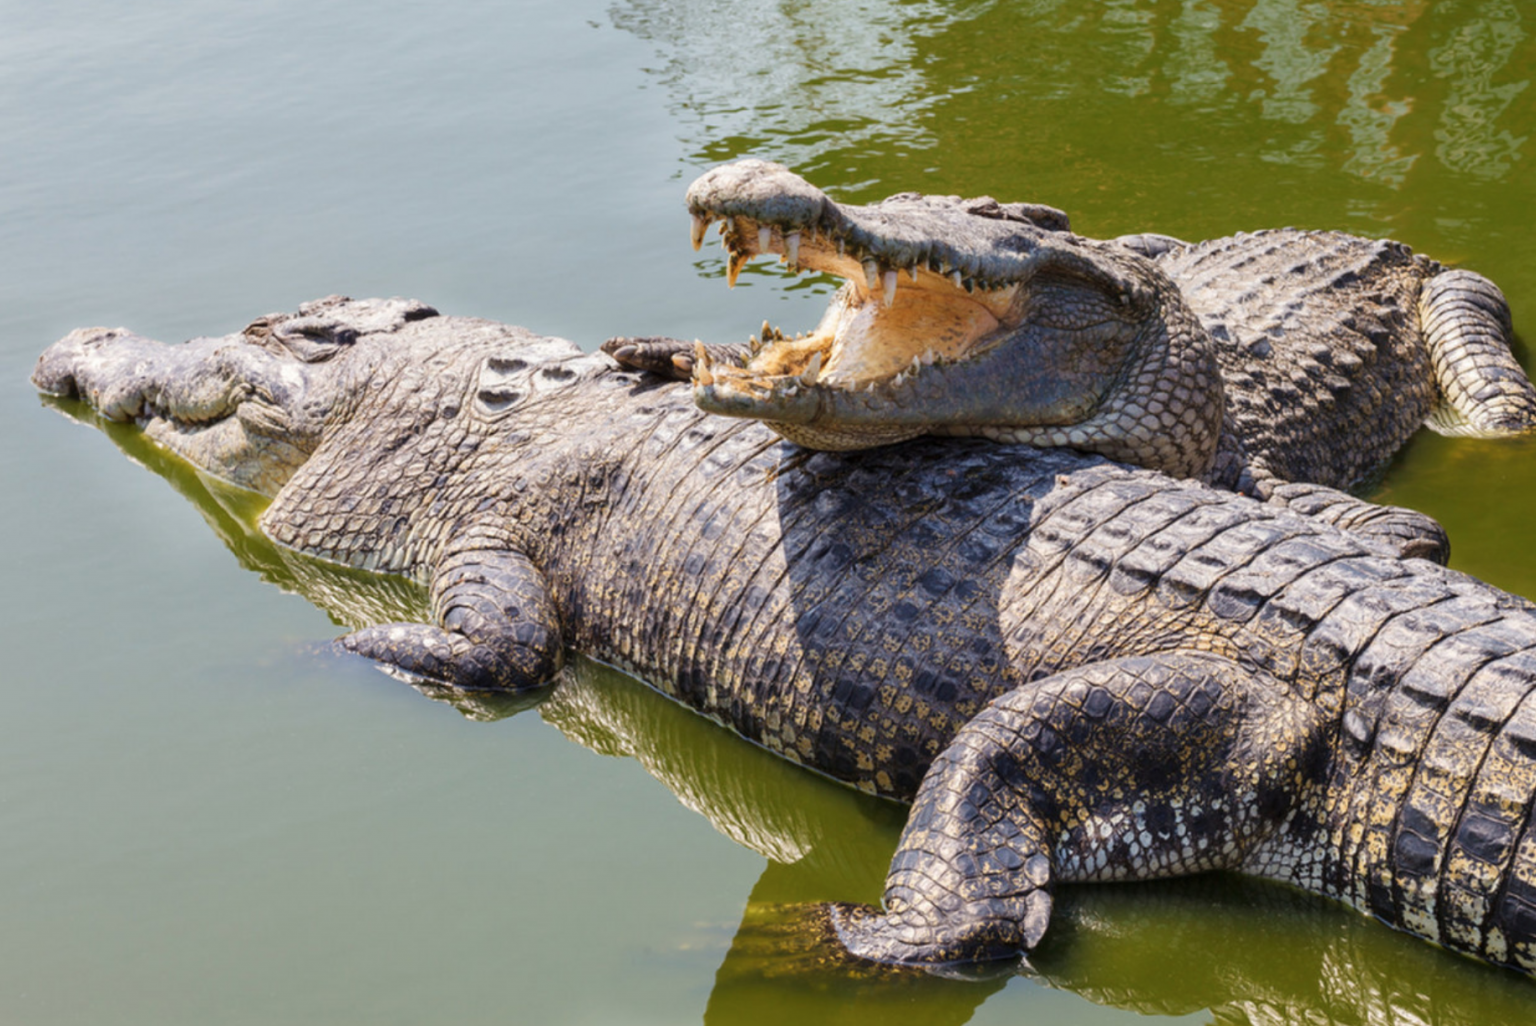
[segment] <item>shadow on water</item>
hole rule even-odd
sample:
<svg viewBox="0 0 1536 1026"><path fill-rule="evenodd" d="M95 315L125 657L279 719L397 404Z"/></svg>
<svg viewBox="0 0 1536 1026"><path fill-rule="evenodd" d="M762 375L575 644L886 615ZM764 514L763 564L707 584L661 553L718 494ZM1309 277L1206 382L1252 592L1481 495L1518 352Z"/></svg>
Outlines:
<svg viewBox="0 0 1536 1026"><path fill-rule="evenodd" d="M876 901L905 816L905 807L840 786L759 749L616 670L576 656L553 686L519 697L477 696L426 687L417 689L477 721L499 720L533 708L567 738L599 754L631 758L731 841L764 855L766 862L718 969L704 1015L705 1023L779 1023L798 1020L963 1023L1003 987L1037 985L1074 993L1091 1002L1142 1014L1184 1015L1206 1012L1219 1024L1416 1022L1438 1026L1494 1026L1529 1022L1536 982L1446 953L1323 900L1276 885L1217 874L1149 884L1062 887L1051 932L1030 963L950 976L852 963L827 943L816 905L831 900ZM255 531L262 499L210 480L149 442L133 427L104 422L76 401L44 400L70 418L100 427L130 458L160 475L190 501L247 570L321 607L339 626L426 615L425 594L411 582L347 570L284 551Z"/></svg>

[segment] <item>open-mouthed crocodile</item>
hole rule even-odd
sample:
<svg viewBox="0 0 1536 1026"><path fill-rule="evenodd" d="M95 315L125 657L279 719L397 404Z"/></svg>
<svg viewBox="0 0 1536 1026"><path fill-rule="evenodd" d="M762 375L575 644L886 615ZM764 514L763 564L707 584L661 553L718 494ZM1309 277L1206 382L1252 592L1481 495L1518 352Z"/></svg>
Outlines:
<svg viewBox="0 0 1536 1026"><path fill-rule="evenodd" d="M863 448L926 434L975 435L1010 442L1073 447L1266 498L1287 481L1347 490L1370 480L1422 423L1444 433L1499 437L1536 427L1536 392L1509 351L1509 309L1496 286L1470 271L1449 271L1395 243L1330 232L1269 231L1189 245L1161 235L1095 241L1070 234L1066 215L1049 207L904 193L870 206L840 205L785 167L749 159L710 170L687 191L696 246L711 223L721 223L732 281L747 259L775 253L793 269L828 273L846 280L816 330L791 339L768 327L750 345L696 346L671 340L615 339L606 350L633 366L693 376L696 401L710 412L757 418L794 442L816 449Z"/></svg>
<svg viewBox="0 0 1536 1026"><path fill-rule="evenodd" d="M851 453L812 453L783 443L759 423L700 412L688 387L618 370L608 358L513 327L439 315L418 302L328 300L259 320L239 334L168 347L121 330L81 329L44 352L32 378L48 394L81 397L107 418L140 421L149 436L213 475L271 495L259 526L272 541L311 556L426 584L431 618L362 627L340 643L397 671L468 689L518 691L549 681L569 647L628 669L663 692L786 758L876 794L914 803L880 908L838 905L821 918L853 953L881 961L935 963L1005 958L1036 947L1050 924L1054 884L1151 878L1227 868L1331 897L1455 951L1536 972L1536 623L1530 603L1428 561L1384 558L1344 531L1248 498L1080 453L930 439Z"/></svg>

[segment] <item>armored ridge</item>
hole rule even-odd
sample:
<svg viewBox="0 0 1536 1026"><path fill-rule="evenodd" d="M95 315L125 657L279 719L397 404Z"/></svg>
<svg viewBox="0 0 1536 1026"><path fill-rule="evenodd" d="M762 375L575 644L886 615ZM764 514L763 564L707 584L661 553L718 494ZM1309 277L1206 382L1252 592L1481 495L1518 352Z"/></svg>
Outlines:
<svg viewBox="0 0 1536 1026"><path fill-rule="evenodd" d="M80 396L217 474L273 493L262 527L277 542L328 560L415 577L430 586L435 622L385 624L350 633L341 644L399 670L471 688L532 688L554 673L566 645L626 666L668 694L792 761L914 806L879 909L838 906L824 920L852 952L878 960L927 963L1005 957L1037 945L1049 924L1053 882L1145 878L1221 867L1288 882L1344 902L1448 947L1529 972L1536 969L1536 621L1523 601L1426 561L1389 559L1316 520L1089 456L941 440L841 455L788 448L758 424L703 415L686 389L620 371L566 343L483 321L439 317L422 304L330 300L259 322L243 334L167 348L124 332L79 331L43 354L33 380L48 393Z"/></svg>
<svg viewBox="0 0 1536 1026"><path fill-rule="evenodd" d="M1467 270L1446 270L1400 243L1333 232L1280 229L1166 248L1157 265L1175 282L1213 340L1226 389L1223 443L1210 480L1250 491L1268 481L1313 481L1347 488L1369 480L1421 424L1443 434L1496 437L1521 433L1536 425L1536 392L1510 352L1510 315L1502 294L1490 281Z"/></svg>
<svg viewBox="0 0 1536 1026"><path fill-rule="evenodd" d="M770 327L748 347L692 347L670 340L616 339L608 349L633 366L693 376L698 404L717 413L758 418L799 444L822 449L859 448L926 433L976 435L1008 442L1069 446L1266 498L1285 481L1349 489L1371 479L1422 423L1444 433L1497 437L1536 428L1536 392L1511 354L1509 309L1496 285L1468 270L1447 271L1401 244L1330 232L1268 231L1191 245L1165 236L1139 235L1103 243L1070 234L1066 215L1051 208L904 193L870 206L840 205L784 167L750 159L712 169L688 190L696 247L711 222L720 221L732 279L747 258L776 253L794 269L818 270L846 279L815 332L789 339Z"/></svg>

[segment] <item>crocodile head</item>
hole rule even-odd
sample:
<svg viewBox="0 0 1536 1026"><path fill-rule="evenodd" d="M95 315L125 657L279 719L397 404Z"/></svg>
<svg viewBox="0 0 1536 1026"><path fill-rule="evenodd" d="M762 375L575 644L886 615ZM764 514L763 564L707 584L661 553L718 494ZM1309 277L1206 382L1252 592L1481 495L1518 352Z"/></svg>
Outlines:
<svg viewBox="0 0 1536 1026"><path fill-rule="evenodd" d="M494 460L503 448L483 443L523 416L534 420L568 386L603 368L601 359L584 356L575 344L480 319L439 317L432 308L411 300L354 300L332 297L303 305L297 313L262 317L235 334L169 346L120 329L79 329L45 350L31 378L45 394L83 400L105 420L138 423L150 439L209 475L274 499L260 516L264 534L290 549L361 569L413 574L463 511L443 495L443 484L476 460Z"/></svg>
<svg viewBox="0 0 1536 1026"><path fill-rule="evenodd" d="M272 497L317 448L328 419L349 394L349 373L359 361L359 339L389 322L432 316L431 308L405 301L369 305L333 298L304 305L296 316L276 315L260 318L233 336L196 338L182 345L165 345L120 328L82 328L47 348L38 361L31 379L41 391L58 397L82 399L106 421L136 422L151 440L217 478Z"/></svg>
<svg viewBox="0 0 1536 1026"><path fill-rule="evenodd" d="M753 159L716 167L697 180L687 192L695 248L713 222L720 222L732 284L744 263L759 254L776 254L794 271L825 272L845 280L816 330L791 339L768 329L744 367L728 366L698 350L693 367L695 400L710 412L760 419L788 439L813 448L851 450L926 434L980 435L1006 441L1073 446L1189 477L1203 474L1214 457L1222 416L1221 383L1209 340L1175 286L1149 260L1116 244L1071 235L1066 215L1049 207L903 193L869 206L841 205L785 167Z"/></svg>

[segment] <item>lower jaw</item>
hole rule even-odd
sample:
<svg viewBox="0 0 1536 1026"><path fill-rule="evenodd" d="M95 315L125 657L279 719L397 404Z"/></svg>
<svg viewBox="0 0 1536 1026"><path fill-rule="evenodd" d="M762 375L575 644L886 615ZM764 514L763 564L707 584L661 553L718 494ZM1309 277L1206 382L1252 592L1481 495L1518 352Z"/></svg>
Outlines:
<svg viewBox="0 0 1536 1026"><path fill-rule="evenodd" d="M881 426L850 426L830 427L782 422L765 421L766 426L787 440L808 449L827 451L850 451L892 444L920 436L924 431L907 427Z"/></svg>

